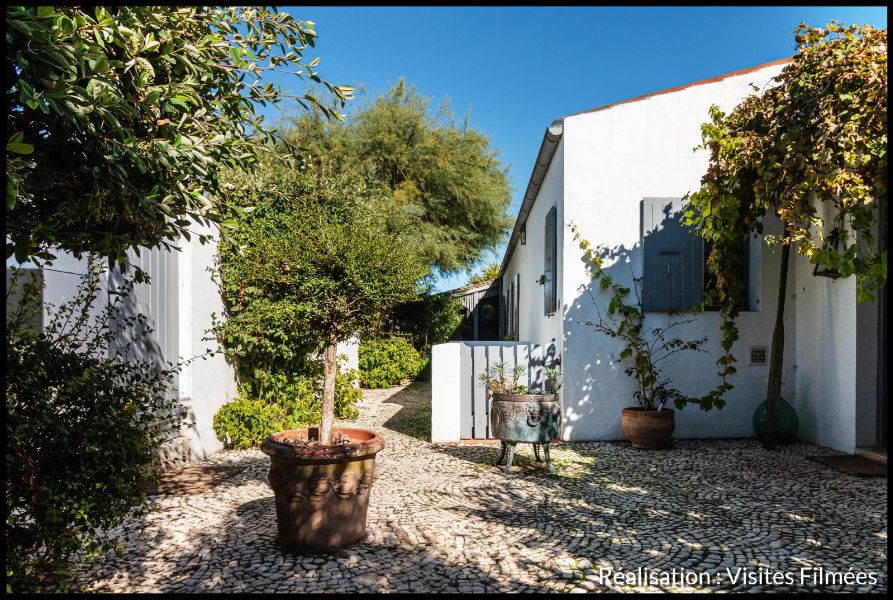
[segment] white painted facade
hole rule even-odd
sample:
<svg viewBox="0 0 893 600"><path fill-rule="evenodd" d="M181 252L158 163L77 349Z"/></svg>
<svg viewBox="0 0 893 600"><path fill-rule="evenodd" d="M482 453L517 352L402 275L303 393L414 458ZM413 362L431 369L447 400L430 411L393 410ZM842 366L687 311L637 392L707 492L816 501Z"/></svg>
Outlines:
<svg viewBox="0 0 893 600"><path fill-rule="evenodd" d="M777 63L564 118L560 141L526 219L526 242L510 245L503 265L502 290L520 273L520 341L546 345L555 340L564 376L562 438L566 440L611 440L624 438L620 424L621 409L635 404L633 382L614 361L622 346L584 324L598 317L588 292L592 292L604 315L609 299L590 279L570 225L575 224L589 243L613 249L606 270L620 283L632 288L634 279L644 276L640 205L643 198L682 197L698 188L709 161L707 150L692 151L701 143L700 127L714 103L727 113L752 92L751 83L762 87L785 66ZM878 339L876 304L857 305L853 278L836 280L812 276L812 265L793 252L789 271L782 395L796 407L800 420L799 437L847 452L864 445L873 445L876 438ZM769 366L749 364L751 346L771 346L777 297L780 249L771 250L756 236L750 243L750 309L738 318L740 337L732 350L738 361L725 408L705 411L691 405L676 415L676 438L753 437L752 414L765 395ZM717 384L715 359L721 354L719 312L703 312L681 335L689 339L708 336L707 353L679 353L661 365L676 387L692 398L703 395ZM558 211L557 289L559 310L552 316L543 315L543 287L536 282L543 272L545 215L553 205ZM672 315L649 311L645 328L666 325ZM765 223L767 233L780 233L780 222L775 218Z"/></svg>
<svg viewBox="0 0 893 600"><path fill-rule="evenodd" d="M138 352L139 357L172 363L205 355L186 364L175 379L176 393L183 421L179 437L170 440L162 450L165 459L202 459L220 450L223 446L213 430L213 416L222 405L234 399L237 394L235 372L220 352L210 354L219 347L216 341L209 340L213 313L220 317L224 312L222 298L209 270L214 263L216 243L200 244L197 237L199 233L213 234L212 230L195 222L191 227L191 241L179 240L180 251L144 250L138 255L132 251L128 253L128 261L149 273L151 284L136 284L131 301L132 312L145 314L153 331ZM78 260L68 253L58 252L58 257L43 273L45 283L44 298L44 324L47 320L48 302L57 305L72 297L88 267L86 259ZM349 369L358 369L358 341L350 340L338 345L338 355L347 358L341 365ZM103 272L101 282L105 289L97 297L96 313L108 302L109 281L113 287L117 275Z"/></svg>

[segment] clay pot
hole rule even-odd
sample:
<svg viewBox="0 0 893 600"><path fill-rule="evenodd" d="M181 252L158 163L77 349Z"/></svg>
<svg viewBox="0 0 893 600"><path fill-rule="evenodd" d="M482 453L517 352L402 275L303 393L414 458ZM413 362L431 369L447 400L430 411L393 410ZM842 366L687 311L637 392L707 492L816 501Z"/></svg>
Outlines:
<svg viewBox="0 0 893 600"><path fill-rule="evenodd" d="M318 438L317 427L279 432L270 436L261 444L261 450L271 457L269 480L275 496L279 545L285 549L331 550L357 542L364 537L369 497L374 477L375 456L384 446L384 439L373 431L348 428L334 428L333 440L345 435L350 442L343 444L313 445L293 445L283 441L290 439L304 440Z"/></svg>
<svg viewBox="0 0 893 600"><path fill-rule="evenodd" d="M648 410L638 407L623 408L622 415L622 430L635 448L650 449L664 448L668 445L675 427L674 416L674 411L666 408L660 411Z"/></svg>

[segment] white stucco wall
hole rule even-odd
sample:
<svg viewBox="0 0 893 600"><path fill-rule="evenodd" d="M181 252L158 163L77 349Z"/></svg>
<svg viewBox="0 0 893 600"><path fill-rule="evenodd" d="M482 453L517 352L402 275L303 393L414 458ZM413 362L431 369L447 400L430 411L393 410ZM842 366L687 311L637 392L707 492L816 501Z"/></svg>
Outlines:
<svg viewBox="0 0 893 600"><path fill-rule="evenodd" d="M877 443L878 359L879 345L878 306L876 302L857 302L855 278L837 279L813 276L813 266L801 257L791 257L796 262L797 276L796 308L798 316L796 332L797 362L796 382L797 394L796 406L800 419L801 437L846 452L852 452L859 446L873 446ZM826 232L830 229L833 214L826 202L817 206L817 215L824 220Z"/></svg>
<svg viewBox="0 0 893 600"><path fill-rule="evenodd" d="M502 284L503 294L516 274L520 273L519 328L519 340L541 345L546 348L551 344L555 344L555 356L562 356L562 323L560 307L551 317L544 314L544 287L536 282L544 274L545 228L546 215L553 206L557 207L557 223L562 223L564 219L563 187L564 159L564 144L559 142L549 168L543 180L537 197L526 221L526 244L517 242L503 277ZM564 299L562 292L562 248L564 233L559 225L557 229L556 285L557 295L557 306L561 306Z"/></svg>
<svg viewBox="0 0 893 600"><path fill-rule="evenodd" d="M212 264L217 245L212 243L202 245L197 240L197 233L212 233L211 229L198 223L190 227L193 233L191 242L184 244L180 257L180 287L181 293L180 332L190 340L188 348L181 347L181 357L185 358L202 354L218 347L217 341L206 341L212 325L211 314L215 313L219 318L224 310L218 287L207 268ZM220 352L203 360L193 361L181 376L181 398L188 395L192 420L194 424L189 433L193 458L201 459L223 448L213 429L213 416L222 405L232 400L237 395L235 372Z"/></svg>
<svg viewBox="0 0 893 600"><path fill-rule="evenodd" d="M581 323L597 317L586 288L593 292L604 314L609 298L591 283L569 225L576 222L586 240L615 250L609 271L617 281L632 288L634 277L642 277L643 261L640 234L640 201L646 197L681 197L697 188L709 160L706 151L692 152L700 142L700 125L708 119L708 108L715 103L727 112L752 91L749 84L763 85L783 67L778 64L761 70L564 119L564 191L563 288L564 439L623 439L620 420L621 408L634 405L633 384L621 365L611 362L622 346ZM748 364L751 345L770 346L777 292L778 255L754 242L751 250L759 269L752 281L755 308L765 306L767 310L743 313L738 321L741 337L732 349L739 362L724 409L705 412L692 405L676 416L676 438L752 437L752 415L756 405L764 399L768 367ZM684 333L692 338L708 336L707 353L680 353L660 364L675 386L691 397L703 395L717 384L715 359L720 355L719 313L705 311ZM786 398L794 397L795 310L788 310L785 321L789 333L786 347L783 392ZM646 327L665 326L671 317L663 313L648 313ZM777 228L777 223L768 223L767 233ZM789 273L790 294L795 274Z"/></svg>
<svg viewBox="0 0 893 600"><path fill-rule="evenodd" d="M854 278L836 280L812 276L813 267L806 260L795 260L797 275L797 298L796 359L798 367L796 374L797 395L795 405L800 421L800 437L846 452L854 452L856 445L856 367L857 363L856 340L856 299Z"/></svg>
<svg viewBox="0 0 893 600"><path fill-rule="evenodd" d="M211 327L211 313L222 314L223 308L218 289L207 268L212 265L217 246L213 243L202 245L194 234L191 241L180 240L181 252L159 250L142 250L140 254L130 253L131 262L140 266L151 276L152 284L137 284L132 300L135 310L147 315L152 329L147 345L138 352L146 359L155 351L160 359L171 363L201 355L217 347L216 342L204 340ZM222 448L213 431L213 416L221 405L231 400L236 394L235 374L221 353L191 362L183 368L175 380L176 391L184 421L180 442L164 453L171 457L189 449L192 459L204 458ZM72 298L88 266L86 259L77 259L67 252L57 252L58 258L44 270L45 289L44 294L45 317L50 304L57 305ZM109 276L104 270L101 279L103 287L91 312L96 315L107 306ZM210 231L194 223L190 230L195 234ZM345 353L351 355L350 347L344 346Z"/></svg>

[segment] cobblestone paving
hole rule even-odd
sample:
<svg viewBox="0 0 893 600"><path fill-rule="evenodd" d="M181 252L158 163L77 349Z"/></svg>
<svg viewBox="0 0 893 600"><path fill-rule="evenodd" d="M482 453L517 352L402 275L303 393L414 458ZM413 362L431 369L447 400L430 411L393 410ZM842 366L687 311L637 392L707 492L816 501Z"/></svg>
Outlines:
<svg viewBox="0 0 893 600"><path fill-rule="evenodd" d="M372 488L366 539L332 554L282 554L277 548L273 494L267 482L268 458L257 450L220 453L207 462L218 465L243 464L247 469L206 492L187 496L151 496L149 514L112 532L119 542L128 543L123 557L111 557L104 566L82 571L81 581L85 591L171 592L234 591L261 592L336 592L667 591L768 590L887 591L887 479L850 477L804 459L807 454L832 454L831 450L800 443L769 454L752 440L678 441L667 451L636 451L624 442L559 444L551 453L560 473L551 476L533 458L529 444L519 448L516 473L507 478L493 466L500 448L491 444L430 444L425 441L430 419L430 384L417 383L406 387L364 392L359 423L384 433L388 446L377 456L380 476ZM878 584L842 585L828 575L849 570L851 582L857 573L875 572ZM642 568L639 582L600 578L601 569L633 575ZM774 586L766 574L789 574L790 580ZM738 567L747 569L734 582Z"/></svg>

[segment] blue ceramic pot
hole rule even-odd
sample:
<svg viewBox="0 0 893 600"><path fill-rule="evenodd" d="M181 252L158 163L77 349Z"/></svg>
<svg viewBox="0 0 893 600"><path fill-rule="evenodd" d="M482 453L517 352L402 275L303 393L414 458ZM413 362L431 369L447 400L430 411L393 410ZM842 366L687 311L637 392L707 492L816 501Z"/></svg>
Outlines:
<svg viewBox="0 0 893 600"><path fill-rule="evenodd" d="M778 421L776 431L776 442L784 444L796 441L796 436L799 424L799 418L794 408L786 401L780 397L778 412ZM766 418L766 402L765 400L756 407L753 417L753 428L758 438L762 439L762 433Z"/></svg>

